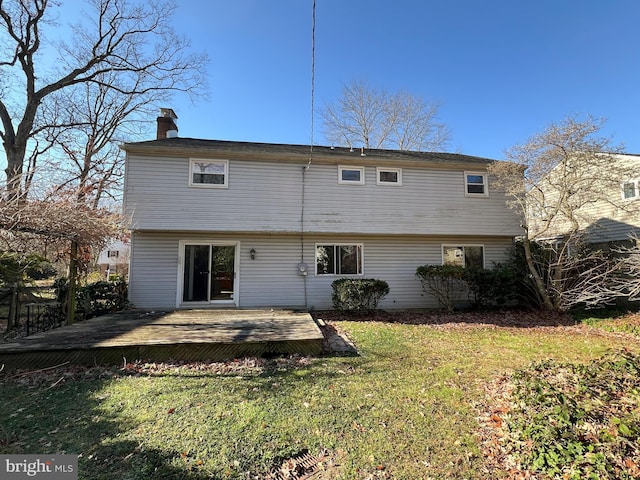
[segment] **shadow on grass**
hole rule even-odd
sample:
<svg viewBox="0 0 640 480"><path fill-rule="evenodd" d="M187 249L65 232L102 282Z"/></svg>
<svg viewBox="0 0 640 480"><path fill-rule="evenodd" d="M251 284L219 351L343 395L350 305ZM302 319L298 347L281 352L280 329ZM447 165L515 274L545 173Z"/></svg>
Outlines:
<svg viewBox="0 0 640 480"><path fill-rule="evenodd" d="M124 424L119 420L106 417L99 409L100 401L96 395L109 380L72 381L58 386L35 385L25 386L8 381L2 382L0 398L5 406L0 414L0 453L6 454L61 453L79 455L79 479L96 480L127 479L135 480L158 479L177 479L198 480L212 477L206 472L199 471L195 460L179 452L146 447L144 440L123 439L134 426Z"/></svg>
<svg viewBox="0 0 640 480"><path fill-rule="evenodd" d="M493 325L499 327L516 328L553 327L576 325L579 321L572 316L564 313L524 310L512 309L508 310L478 311L465 311L450 313L443 313L436 310L422 310L388 311L378 310L365 314L352 314L334 311L319 311L313 313L314 317L330 322L343 321L359 321L393 323L416 325L444 325L457 324L480 325Z"/></svg>
<svg viewBox="0 0 640 480"><path fill-rule="evenodd" d="M304 383L331 383L348 375L357 375L361 366L341 365L330 367L307 357L243 359L225 362L130 364L123 369L112 367L67 367L32 376L22 372L0 380L0 403L7 406L0 411L0 454L62 453L79 455L79 479L95 480L128 479L132 480L161 479L198 480L208 478L244 479L250 469L254 475L264 473L283 459L292 457L304 448L315 451L320 446L303 442L295 445L290 438L274 436L264 445L234 432L231 422L228 431L221 427L226 422L246 420L233 417L207 417L213 424L209 433L222 432L229 438L203 439L198 447L200 433L171 424L187 419L198 420L199 402L215 402L216 395L226 395L226 388L230 388L240 404L246 401L259 404L269 401L278 405L278 398L288 398L305 389ZM140 377L140 383L130 384L144 386L145 379L158 378L159 382L144 392L140 406L123 404L121 391L115 397L110 384L130 377ZM162 406L173 390L178 392L175 402L176 411ZM238 466L224 458L242 458L246 453L245 462ZM152 412L138 416L136 409L152 408ZM250 451L235 444L247 443ZM272 457L277 461L272 466L267 459Z"/></svg>

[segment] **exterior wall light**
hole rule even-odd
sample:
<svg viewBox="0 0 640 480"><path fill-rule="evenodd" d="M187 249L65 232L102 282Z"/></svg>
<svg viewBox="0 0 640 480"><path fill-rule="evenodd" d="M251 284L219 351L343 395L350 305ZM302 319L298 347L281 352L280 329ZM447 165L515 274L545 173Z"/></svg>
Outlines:
<svg viewBox="0 0 640 480"><path fill-rule="evenodd" d="M256 255L256 251L253 247L249 252L250 254L250 258L253 260L255 260Z"/></svg>

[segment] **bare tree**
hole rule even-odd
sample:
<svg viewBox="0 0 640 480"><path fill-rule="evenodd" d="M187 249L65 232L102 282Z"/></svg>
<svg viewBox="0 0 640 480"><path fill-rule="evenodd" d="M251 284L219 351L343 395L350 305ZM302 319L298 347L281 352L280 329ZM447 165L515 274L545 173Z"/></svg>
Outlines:
<svg viewBox="0 0 640 480"><path fill-rule="evenodd" d="M443 150L448 144L451 135L446 125L438 121L439 106L402 91L390 95L384 90L376 90L364 82L354 82L343 87L342 97L334 103L328 103L321 113L324 123L324 134L328 142L338 145L352 146L363 146L367 148L386 148L402 150L425 151Z"/></svg>
<svg viewBox="0 0 640 480"><path fill-rule="evenodd" d="M57 108L48 113L48 117L66 118L65 126L54 127L46 130L55 149L46 157L46 169L52 179L58 178L54 193L75 189L78 202L97 209L103 199L119 202L124 169L124 156L118 145L121 141L137 136L147 122L153 105L165 100L167 91L154 91L143 95L123 93L112 87L119 84L119 76L112 71L100 76L100 82L83 84L64 90L55 96ZM54 121L50 120L44 123L52 126Z"/></svg>
<svg viewBox="0 0 640 480"><path fill-rule="evenodd" d="M201 55L187 55L189 41L176 35L170 26L169 20L176 6L172 4L149 2L134 5L125 0L91 0L89 4L92 10L84 16L82 25L72 26L73 42L60 42L55 45L58 56L55 69L48 68L44 53L50 53L44 32L52 30L58 4L52 0L0 0L0 118L2 125L0 132L7 158L6 179L6 199L24 198L23 174L30 141L46 130L61 126L57 120L53 125L40 123L43 104L53 112L59 107L46 102L53 101L57 94L78 85L98 85L132 98L179 91L194 95L201 94L204 83L202 71L207 59ZM113 75L117 75L117 82L111 83ZM71 119L65 115L63 123Z"/></svg>
<svg viewBox="0 0 640 480"><path fill-rule="evenodd" d="M566 309L579 304L592 306L609 301L617 296L611 289L612 281L618 271L625 270L619 259L588 250L595 222L605 211L621 212L636 206L622 201L620 193L620 182L636 176L631 165L620 158L621 147L612 145L611 139L599 135L605 121L590 116L583 120L571 115L558 123L553 123L542 132L531 137L527 142L505 151L508 162L496 162L489 167L494 186L503 190L508 198L507 204L521 216L524 231L523 244L526 262L541 304L547 309ZM535 241L542 242L543 252L536 255L531 246Z"/></svg>

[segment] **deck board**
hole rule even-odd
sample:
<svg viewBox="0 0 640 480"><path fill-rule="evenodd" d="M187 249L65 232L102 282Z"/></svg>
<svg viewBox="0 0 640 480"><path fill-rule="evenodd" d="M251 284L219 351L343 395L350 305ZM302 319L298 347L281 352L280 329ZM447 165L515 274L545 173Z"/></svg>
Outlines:
<svg viewBox="0 0 640 480"><path fill-rule="evenodd" d="M131 311L108 315L66 326L0 345L0 366L4 364L6 371L27 368L42 368L65 362L78 363L121 363L123 358L161 361L169 359L202 361L207 360L220 360L248 355L300 353L313 355L321 353L323 335L309 313L289 310L214 310L200 309L162 312Z"/></svg>

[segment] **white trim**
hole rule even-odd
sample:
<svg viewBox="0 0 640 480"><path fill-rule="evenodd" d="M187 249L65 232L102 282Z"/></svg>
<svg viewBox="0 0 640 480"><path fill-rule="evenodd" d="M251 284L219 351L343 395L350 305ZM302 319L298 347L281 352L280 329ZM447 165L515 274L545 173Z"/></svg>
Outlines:
<svg viewBox="0 0 640 480"><path fill-rule="evenodd" d="M210 159L194 158L189 158L189 187L200 188L221 188L225 189L228 188L229 178L229 160ZM193 166L195 162L204 163L220 164L224 165L224 182L221 184L201 183L197 183L193 182Z"/></svg>
<svg viewBox="0 0 640 480"><path fill-rule="evenodd" d="M328 241L324 242L316 242L314 246L314 272L316 277L360 277L364 276L365 269L364 254L364 244L355 242L335 242ZM360 248L360 257L361 271L360 273L350 274L335 273L329 274L319 274L317 268L317 252L318 246L331 246L335 247L346 246L354 246Z"/></svg>
<svg viewBox="0 0 640 480"><path fill-rule="evenodd" d="M376 181L377 185L402 186L402 168L388 167L376 167ZM397 174L397 182L380 181L380 172L392 172Z"/></svg>
<svg viewBox="0 0 640 480"><path fill-rule="evenodd" d="M448 243L446 244L441 244L440 248L441 258L441 265L445 265L444 248L448 247L451 248L451 247L455 248L462 247L463 249L466 247L482 247L482 268L486 268L486 248L484 244L479 244L457 243ZM463 268L464 266L464 251L463 254Z"/></svg>
<svg viewBox="0 0 640 480"><path fill-rule="evenodd" d="M365 185L365 167L359 166L346 166L338 165L338 184ZM360 172L360 181L346 180L342 180L342 172L348 170Z"/></svg>
<svg viewBox="0 0 640 480"><path fill-rule="evenodd" d="M464 171L464 191L466 197L489 197L489 185L487 172L475 171ZM481 176L483 179L483 193L472 193L468 192L468 185L480 185L478 184L469 184L467 180L470 175L477 176Z"/></svg>
<svg viewBox="0 0 640 480"><path fill-rule="evenodd" d="M223 305L239 307L240 305L239 299L240 299L239 291L240 283L240 250L241 245L239 241L231 241L205 240L179 240L178 260L177 271L176 308L202 306ZM186 245L230 246L235 246L234 259L234 275L233 300L213 300L202 302L183 302L184 274L184 254Z"/></svg>

